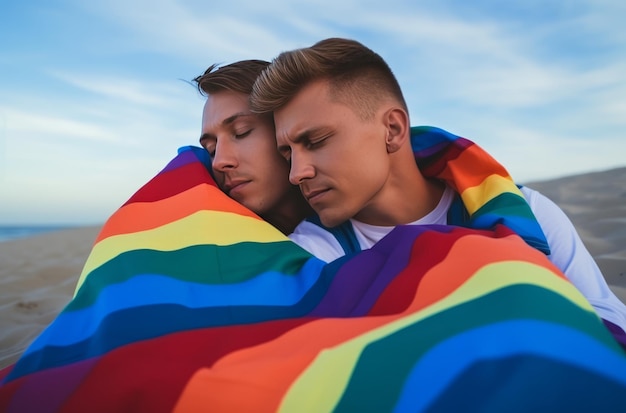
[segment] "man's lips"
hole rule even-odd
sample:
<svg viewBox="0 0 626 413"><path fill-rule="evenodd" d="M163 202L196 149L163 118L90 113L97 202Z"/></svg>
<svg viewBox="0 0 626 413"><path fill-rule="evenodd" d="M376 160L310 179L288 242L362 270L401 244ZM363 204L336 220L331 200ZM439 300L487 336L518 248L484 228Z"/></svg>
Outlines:
<svg viewBox="0 0 626 413"><path fill-rule="evenodd" d="M330 190L328 189L316 189L318 190L314 190L303 192L303 194L308 203L312 203L317 201L325 194Z"/></svg>
<svg viewBox="0 0 626 413"><path fill-rule="evenodd" d="M245 185L249 183L251 181L245 180L237 180L233 181L229 181L225 183L224 187L224 191L228 194L230 195L232 192L236 192L240 189Z"/></svg>

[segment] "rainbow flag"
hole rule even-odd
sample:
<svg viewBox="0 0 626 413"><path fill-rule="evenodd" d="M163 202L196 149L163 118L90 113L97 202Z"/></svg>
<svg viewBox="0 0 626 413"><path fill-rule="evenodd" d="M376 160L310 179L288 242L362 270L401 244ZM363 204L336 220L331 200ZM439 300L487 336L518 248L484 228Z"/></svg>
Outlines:
<svg viewBox="0 0 626 413"><path fill-rule="evenodd" d="M544 256L499 220L492 228L476 229L451 226L400 226L369 250L326 264L311 256L270 225L219 191L210 175L206 151L188 146L111 216L103 228L84 267L73 300L23 354L19 361L1 374L0 412L97 412L292 412L517 411L623 411L626 404L626 355L584 298Z"/></svg>
<svg viewBox="0 0 626 413"><path fill-rule="evenodd" d="M506 169L487 152L474 142L439 128L428 126L411 127L411 144L417 164L424 176L443 180L459 194L462 202L457 204L457 209L448 222L453 221L457 225L478 229L490 229L499 224L507 226L519 235L530 245L546 254L550 253L549 246L541 228L523 195Z"/></svg>

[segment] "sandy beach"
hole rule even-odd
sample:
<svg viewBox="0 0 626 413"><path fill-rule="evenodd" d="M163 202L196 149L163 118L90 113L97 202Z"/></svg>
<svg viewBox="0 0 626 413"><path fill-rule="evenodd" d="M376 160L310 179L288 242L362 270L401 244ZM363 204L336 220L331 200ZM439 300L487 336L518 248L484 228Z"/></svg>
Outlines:
<svg viewBox="0 0 626 413"><path fill-rule="evenodd" d="M37 236L0 243L0 368L14 363L29 344L55 317L71 299L79 275L99 231L99 227L87 227L47 233ZM610 287L622 301L626 303L626 167L612 170L569 177L548 181L528 183L529 187L539 190L560 205L577 227L583 240L601 268Z"/></svg>
<svg viewBox="0 0 626 413"><path fill-rule="evenodd" d="M13 363L36 336L49 324L71 299L78 278L100 228L95 226L46 233L39 235L4 242L0 242L0 368Z"/></svg>
<svg viewBox="0 0 626 413"><path fill-rule="evenodd" d="M528 186L541 192L560 206L565 212L574 224L585 245L595 259L612 291L619 297L621 301L626 303L626 167L599 172L573 176L548 181L527 183Z"/></svg>

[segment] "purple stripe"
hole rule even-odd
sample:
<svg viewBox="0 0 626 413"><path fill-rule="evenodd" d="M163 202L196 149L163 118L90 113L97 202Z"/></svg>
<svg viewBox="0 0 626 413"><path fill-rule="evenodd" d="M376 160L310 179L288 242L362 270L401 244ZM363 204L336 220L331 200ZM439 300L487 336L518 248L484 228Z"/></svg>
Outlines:
<svg viewBox="0 0 626 413"><path fill-rule="evenodd" d="M7 413L21 413L26 412L53 413L61 409L63 404L78 388L95 365L96 365L100 358L92 358L61 367L49 369L32 374L25 378L22 384L12 398L12 402L9 406Z"/></svg>
<svg viewBox="0 0 626 413"><path fill-rule="evenodd" d="M399 226L375 245L372 249L362 252L348 261L339 269L323 299L309 315L322 317L340 314L354 316L361 316L368 313L389 283L405 268L409 261L412 247L417 237L428 230L428 226Z"/></svg>
<svg viewBox="0 0 626 413"><path fill-rule="evenodd" d="M437 154L441 157L448 154L443 151L448 149L448 147L453 147L460 148L462 152L471 146L475 145L475 143L459 136L456 140L452 141L441 142L434 145L430 147L420 150L414 152L414 156L418 161L433 155ZM450 161L454 159L446 159L446 161Z"/></svg>
<svg viewBox="0 0 626 413"><path fill-rule="evenodd" d="M411 257L411 252L414 244L423 231L416 231L413 229L409 232L406 227L398 227L385 237L371 249L371 254L375 253L379 255L379 261L383 261L383 267L377 270L378 278L372 271L374 282L364 294L360 303L355 309L355 315L367 314L377 301L383 292L392 281L406 268L410 261Z"/></svg>
<svg viewBox="0 0 626 413"><path fill-rule="evenodd" d="M619 344L621 345L624 350L626 350L626 332L617 325L607 320L603 319L602 320L605 325Z"/></svg>
<svg viewBox="0 0 626 413"><path fill-rule="evenodd" d="M354 315L354 311L358 305L364 293L372 282L372 275L377 273L383 263L380 260L380 256L370 251L362 251L359 255L349 260L342 266L333 279L321 302L317 306L309 315L323 317L343 315L343 316Z"/></svg>
<svg viewBox="0 0 626 413"><path fill-rule="evenodd" d="M419 237L426 232L430 232L435 226L437 232L444 233L451 233L455 227L443 225L405 225L403 226L398 226L391 232L377 243L369 252L379 256L378 260L382 264L374 271L368 267L365 267L372 271L370 277L374 279L374 284L364 293L360 303L355 309L352 315L357 316L367 314L387 287L407 266L411 259L411 253L415 243L419 242Z"/></svg>
<svg viewBox="0 0 626 413"><path fill-rule="evenodd" d="M161 173L170 171L181 167L194 162L198 162L197 158L191 150L185 150L168 163L166 167L161 171Z"/></svg>
<svg viewBox="0 0 626 413"><path fill-rule="evenodd" d="M462 137L457 137L459 138L454 141L454 145L461 148L466 149L469 147L473 146L476 144L474 142Z"/></svg>
<svg viewBox="0 0 626 413"><path fill-rule="evenodd" d="M427 148L418 151L414 151L414 157L419 160L432 156L434 154L438 153L444 149L452 143L449 142L442 142Z"/></svg>

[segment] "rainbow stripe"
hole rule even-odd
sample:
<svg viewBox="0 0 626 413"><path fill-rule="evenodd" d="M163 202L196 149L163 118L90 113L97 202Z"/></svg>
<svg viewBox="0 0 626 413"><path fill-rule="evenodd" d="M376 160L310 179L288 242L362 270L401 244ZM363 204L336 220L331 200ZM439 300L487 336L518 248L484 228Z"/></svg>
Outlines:
<svg viewBox="0 0 626 413"><path fill-rule="evenodd" d="M519 235L530 245L546 254L550 253L548 243L541 229L523 195L505 168L477 144L465 138L453 134L442 129L430 126L411 127L411 143L416 161L424 176L441 179L454 188L461 197L465 211L470 216L457 219L456 225L479 229L490 229L499 224L505 225Z"/></svg>
<svg viewBox="0 0 626 413"><path fill-rule="evenodd" d="M622 411L626 403L626 355L586 301L541 252L528 246L513 230L497 222L493 228L481 230L448 226L400 226L371 249L326 265L288 240L285 236L218 190L208 171L205 151L188 146L162 171L139 191L107 221L86 263L74 299L5 374L0 390L0 412L223 412L485 411Z"/></svg>

